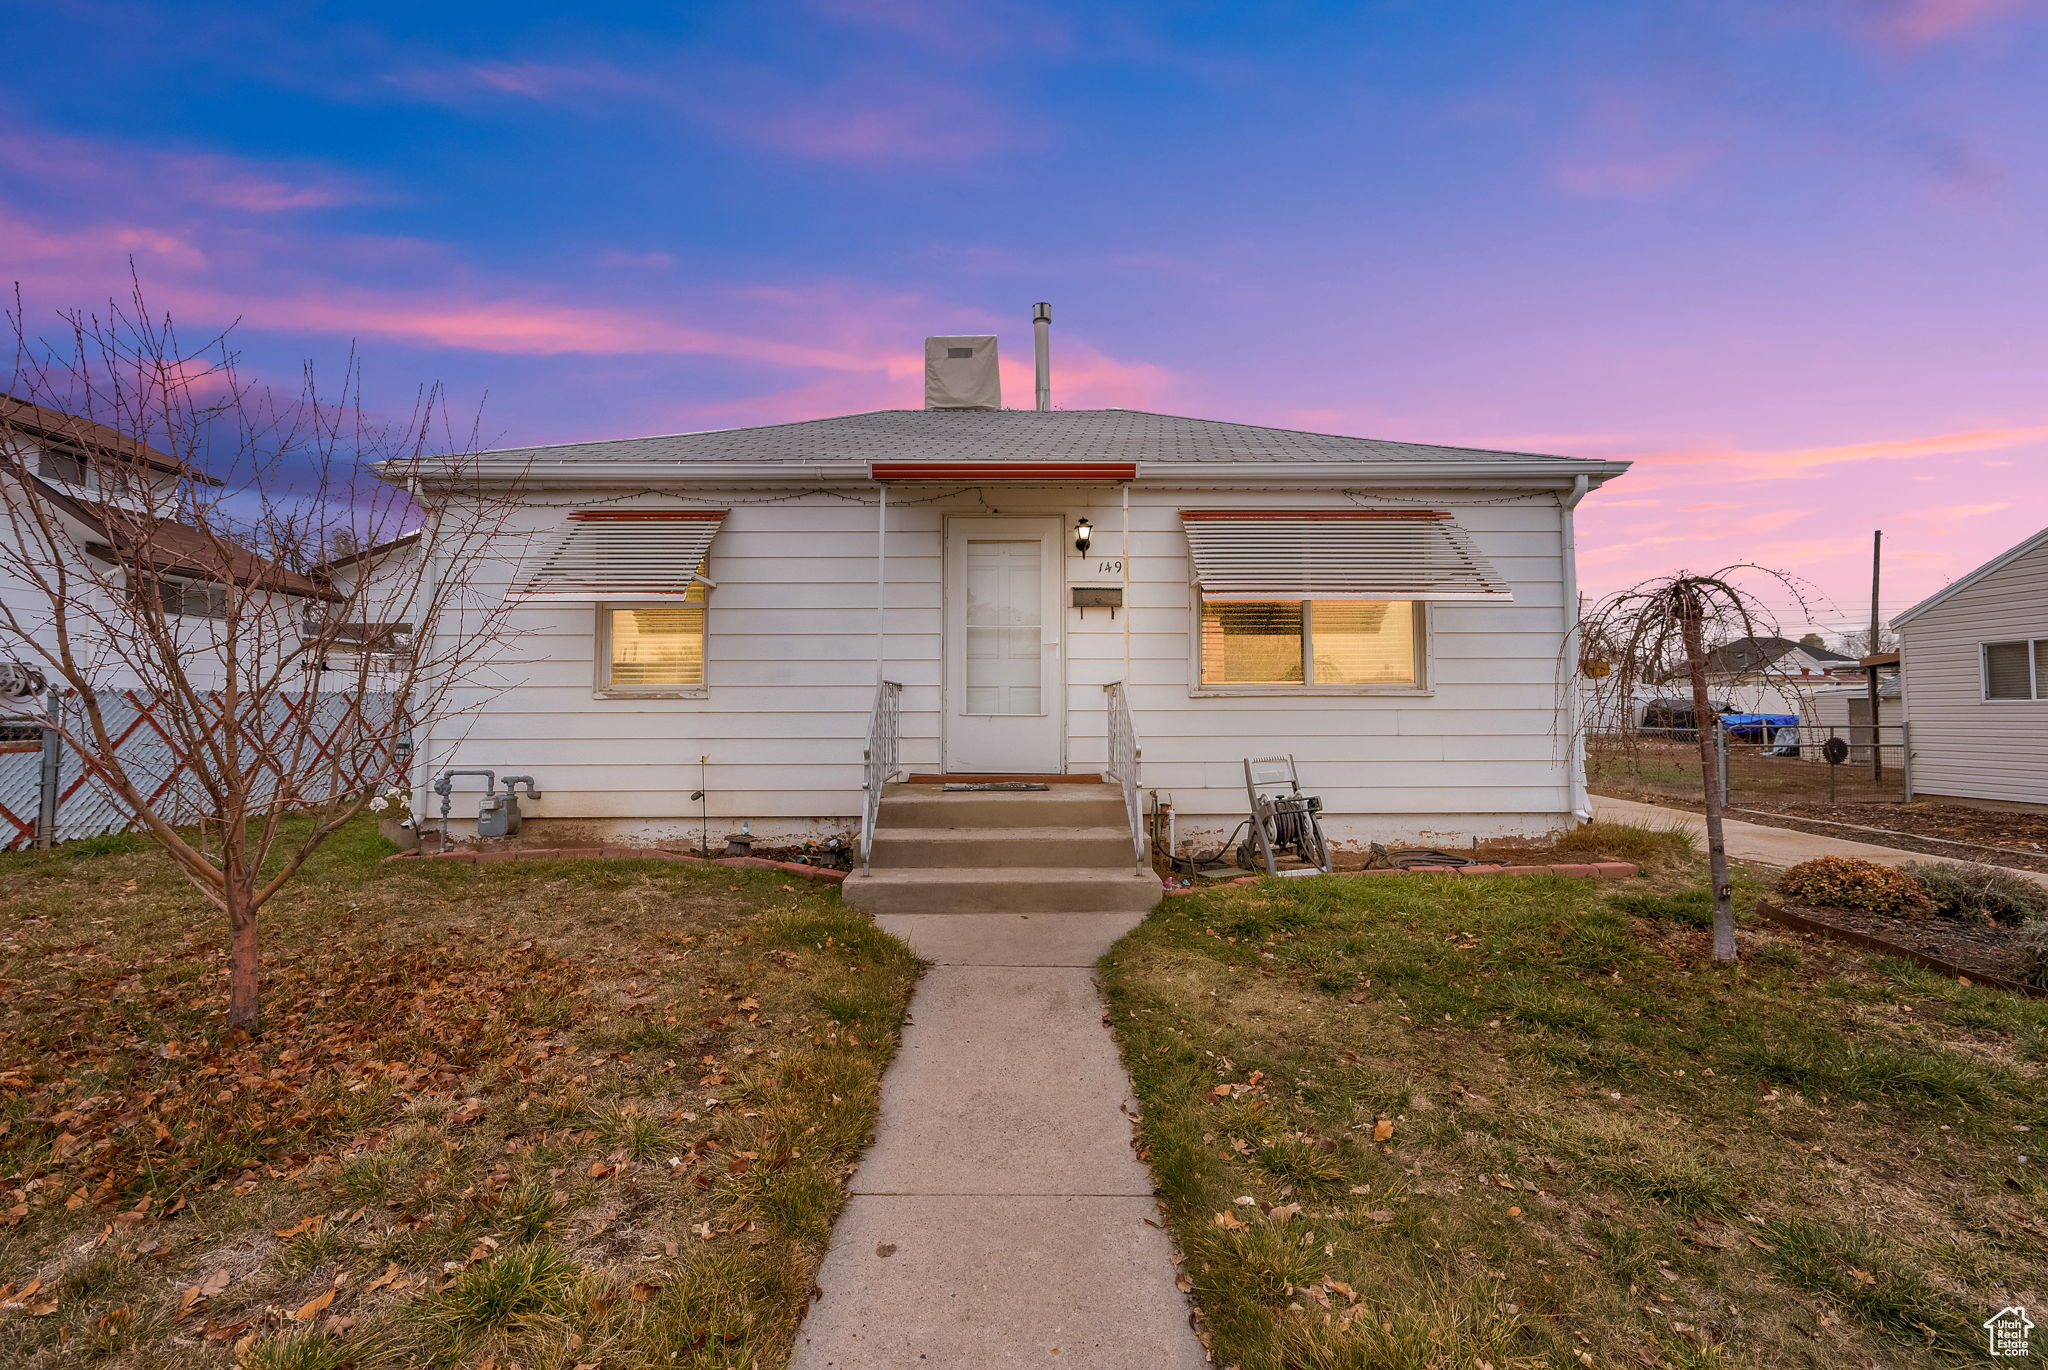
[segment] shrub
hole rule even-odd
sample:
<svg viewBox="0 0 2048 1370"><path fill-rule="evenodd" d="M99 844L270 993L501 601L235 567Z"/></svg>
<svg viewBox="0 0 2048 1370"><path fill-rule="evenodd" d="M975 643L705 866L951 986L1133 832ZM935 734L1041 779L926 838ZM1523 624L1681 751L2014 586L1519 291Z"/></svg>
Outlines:
<svg viewBox="0 0 2048 1370"><path fill-rule="evenodd" d="M2018 873L1989 866L1965 863L1915 863L1905 867L1931 898L1935 911L1944 916L2005 926L2018 926L2032 919L2048 918L2048 885L2039 884Z"/></svg>
<svg viewBox="0 0 2048 1370"><path fill-rule="evenodd" d="M1934 912L1934 905L1917 880L1905 871L1861 859L1829 856L1804 862L1791 868L1779 879L1778 890L1786 898L1810 905L1908 917L1926 917Z"/></svg>

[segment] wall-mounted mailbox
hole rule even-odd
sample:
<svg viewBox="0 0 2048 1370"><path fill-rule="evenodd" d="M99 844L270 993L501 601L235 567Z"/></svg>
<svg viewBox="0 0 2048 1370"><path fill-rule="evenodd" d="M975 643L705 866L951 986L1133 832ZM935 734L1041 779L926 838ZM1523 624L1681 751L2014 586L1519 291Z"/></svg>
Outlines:
<svg viewBox="0 0 2048 1370"><path fill-rule="evenodd" d="M1094 608L1107 608L1114 611L1120 608L1123 602L1123 589L1119 587L1074 586L1071 591L1073 607L1081 609Z"/></svg>

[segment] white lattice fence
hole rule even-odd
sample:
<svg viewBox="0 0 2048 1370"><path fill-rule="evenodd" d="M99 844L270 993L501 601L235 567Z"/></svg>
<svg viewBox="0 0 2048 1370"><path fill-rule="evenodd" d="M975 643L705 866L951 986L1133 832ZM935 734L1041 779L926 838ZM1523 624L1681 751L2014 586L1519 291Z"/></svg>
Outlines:
<svg viewBox="0 0 2048 1370"><path fill-rule="evenodd" d="M365 730L381 730L392 716L397 697L383 694L364 697L362 712L367 721L355 721L355 699L341 694L300 694L274 698L260 733L276 745L266 754L253 749L242 760L260 806L316 804L399 776L380 774L374 758L388 754L388 748L362 746ZM211 805L173 739L177 734L162 721L159 701L140 691L106 691L96 697L124 768L156 809L176 823L191 823L210 816ZM57 817L52 839L59 842L123 831L135 825L132 812L93 773L83 757L63 746L56 751ZM13 850L33 844L47 761L39 744L31 751L25 739L0 746L0 849ZM75 721L80 704L75 695L55 701ZM18 720L10 731L19 739L23 731ZM363 754L351 759L344 754L352 749Z"/></svg>

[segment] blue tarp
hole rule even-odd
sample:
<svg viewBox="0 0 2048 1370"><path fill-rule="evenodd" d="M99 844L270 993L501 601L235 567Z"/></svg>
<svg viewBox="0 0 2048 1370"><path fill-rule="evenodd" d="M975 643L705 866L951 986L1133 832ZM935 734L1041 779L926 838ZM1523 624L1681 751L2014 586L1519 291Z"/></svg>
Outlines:
<svg viewBox="0 0 2048 1370"><path fill-rule="evenodd" d="M1720 721L1723 726L1732 730L1755 730L1763 728L1795 727L1800 722L1797 714L1735 713L1721 715Z"/></svg>

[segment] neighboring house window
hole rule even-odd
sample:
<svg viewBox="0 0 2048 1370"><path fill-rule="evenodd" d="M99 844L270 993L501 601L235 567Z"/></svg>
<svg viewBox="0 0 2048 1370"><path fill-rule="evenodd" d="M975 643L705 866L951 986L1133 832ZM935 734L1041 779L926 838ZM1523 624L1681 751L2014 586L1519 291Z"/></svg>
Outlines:
<svg viewBox="0 0 2048 1370"><path fill-rule="evenodd" d="M135 484L129 472L117 466L89 459L81 453L61 448L45 446L39 449L37 472L43 479L116 498L127 497L135 492Z"/></svg>
<svg viewBox="0 0 2048 1370"><path fill-rule="evenodd" d="M84 486L87 482L87 463L80 455L49 447L41 447L37 467L38 474L44 479L77 486Z"/></svg>
<svg viewBox="0 0 2048 1370"><path fill-rule="evenodd" d="M2024 700L2048 698L2048 638L2036 640L1986 643L1982 647L1982 665L1985 699L1990 700Z"/></svg>
<svg viewBox="0 0 2048 1370"><path fill-rule="evenodd" d="M1280 601L1272 602L1209 602L1202 604L1200 680L1203 686L1259 685L1352 686L1419 684L1418 605L1410 601Z"/></svg>
<svg viewBox="0 0 2048 1370"><path fill-rule="evenodd" d="M681 603L599 606L601 689L615 691L669 692L701 689L705 683L706 590L701 582L693 585Z"/></svg>
<svg viewBox="0 0 2048 1370"><path fill-rule="evenodd" d="M302 634L309 642L320 643L324 638L325 652L320 669L338 669L344 666L361 665L375 671L398 671L411 663L414 648L412 625L408 623L371 621L357 622L327 620L318 609L307 609Z"/></svg>
<svg viewBox="0 0 2048 1370"><path fill-rule="evenodd" d="M228 616L229 587L217 583L158 580L137 588L137 594L155 593L164 613L175 617L220 619Z"/></svg>

